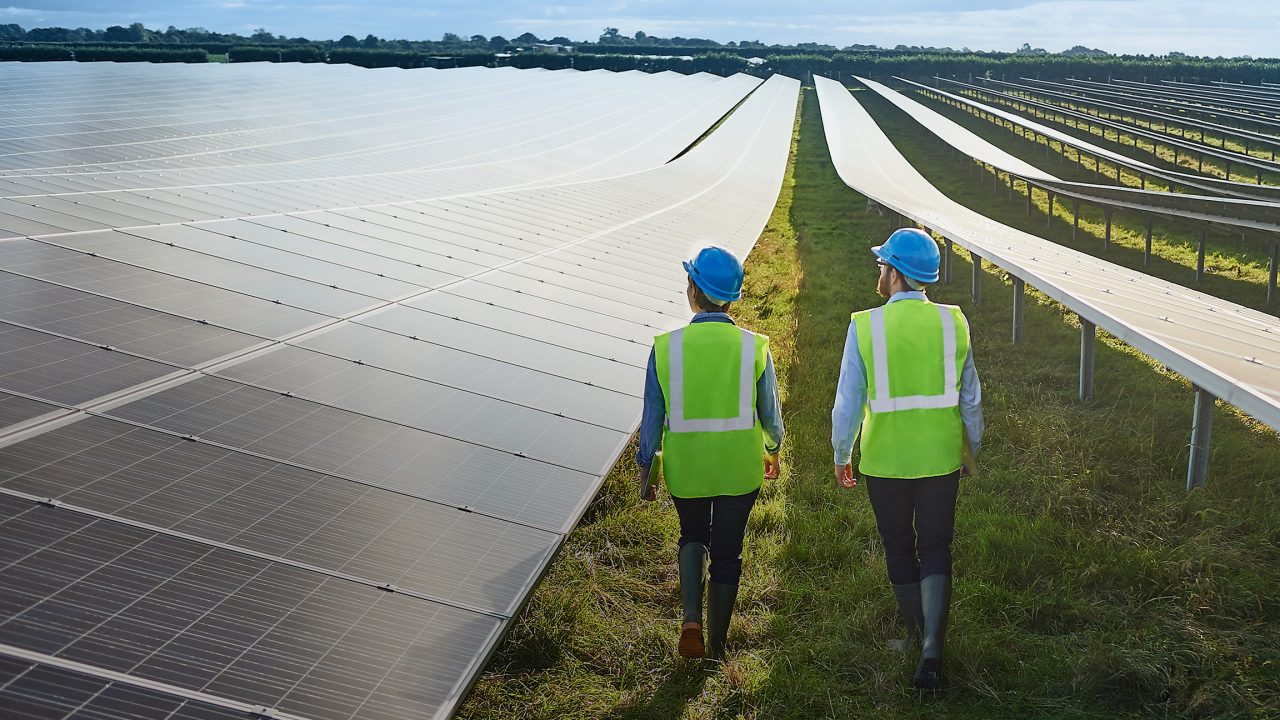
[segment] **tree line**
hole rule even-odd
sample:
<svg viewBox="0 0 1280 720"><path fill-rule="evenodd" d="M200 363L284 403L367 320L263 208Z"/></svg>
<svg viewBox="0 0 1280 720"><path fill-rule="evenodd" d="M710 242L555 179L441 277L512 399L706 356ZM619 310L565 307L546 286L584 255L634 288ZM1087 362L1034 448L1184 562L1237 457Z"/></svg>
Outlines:
<svg viewBox="0 0 1280 720"><path fill-rule="evenodd" d="M932 77L1031 76L1134 79L1191 79L1245 82L1280 82L1280 60L1198 58L1174 52L1164 56L1114 55L1080 46L1056 55L1026 45L1012 52L968 52L942 48L898 46L892 49L855 45L843 49L812 43L789 46L768 46L758 41L720 42L695 38L658 38L639 32L629 38L607 27L595 43L575 43L561 36L545 41L529 32L513 38L445 33L440 41L386 40L372 36L313 42L303 38L285 38L260 29L247 36L213 33L201 28L150 30L136 22L128 27L112 26L104 30L41 28L26 31L16 24L0 25L0 60L44 61L65 60L90 61L208 62L212 56L231 62L347 63L364 67L416 68L508 65L524 68L706 72L722 75L741 73L766 76L775 72L803 79L815 74L841 79L859 75L882 79L895 75L919 79ZM552 45L572 46L573 52L550 52Z"/></svg>

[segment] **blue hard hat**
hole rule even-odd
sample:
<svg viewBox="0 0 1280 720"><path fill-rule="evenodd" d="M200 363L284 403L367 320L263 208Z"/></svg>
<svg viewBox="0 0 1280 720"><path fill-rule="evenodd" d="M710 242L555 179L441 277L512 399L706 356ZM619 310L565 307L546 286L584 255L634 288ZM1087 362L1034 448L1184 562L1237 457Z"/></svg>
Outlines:
<svg viewBox="0 0 1280 720"><path fill-rule="evenodd" d="M913 228L895 230L883 245L873 247L872 252L887 264L893 266L908 278L923 283L933 283L938 281L939 275L940 253L936 242L930 235L921 230Z"/></svg>
<svg viewBox="0 0 1280 720"><path fill-rule="evenodd" d="M709 246L700 250L692 260L683 262L683 267L693 281L710 299L719 303L735 302L741 298L744 273L742 264L732 252L724 248L716 246Z"/></svg>

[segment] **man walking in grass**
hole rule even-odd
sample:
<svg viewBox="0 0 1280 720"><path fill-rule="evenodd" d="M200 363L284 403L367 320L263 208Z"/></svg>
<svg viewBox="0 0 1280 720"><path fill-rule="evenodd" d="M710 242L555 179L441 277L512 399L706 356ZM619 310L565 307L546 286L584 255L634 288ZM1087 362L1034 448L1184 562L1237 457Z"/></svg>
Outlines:
<svg viewBox="0 0 1280 720"><path fill-rule="evenodd" d="M656 484L648 484L650 466L659 461L680 520L679 571L684 618L678 651L682 657L722 659L742 569L741 556L748 517L764 478L777 478L783 429L777 392L777 382L766 336L737 327L728 313L729 304L741 298L744 268L730 250L707 246L683 266L689 276L686 295L694 316L688 326L657 336L649 359L637 458L646 500L656 500ZM710 559L707 607L708 641L704 646L702 605L708 555Z"/></svg>
<svg viewBox="0 0 1280 720"><path fill-rule="evenodd" d="M934 304L926 297L925 286L937 281L940 255L935 240L918 228L895 231L883 245L872 248L880 268L877 292L888 301L881 307L854 313L848 331L832 418L835 476L842 487L853 488L857 483L851 459L855 439L861 429L859 473L864 477L884 549L889 578L908 632L907 639L892 643L903 651L920 641L921 655L912 681L916 687L934 690L941 688L943 647L951 594L951 546L959 478L971 471L983 430L979 380L974 366L967 321L958 307Z"/></svg>

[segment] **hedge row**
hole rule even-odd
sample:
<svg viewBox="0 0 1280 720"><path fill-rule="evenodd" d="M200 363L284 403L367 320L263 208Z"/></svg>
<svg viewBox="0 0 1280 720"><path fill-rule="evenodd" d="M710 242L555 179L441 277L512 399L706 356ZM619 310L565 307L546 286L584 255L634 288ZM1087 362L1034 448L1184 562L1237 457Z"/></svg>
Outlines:
<svg viewBox="0 0 1280 720"><path fill-rule="evenodd" d="M489 52L453 53L437 58L426 53L418 52L388 50L335 48L328 52L328 62L333 63L344 63L369 68L391 67L410 68L435 67L460 67L492 65L496 59L495 53Z"/></svg>
<svg viewBox="0 0 1280 720"><path fill-rule="evenodd" d="M188 63L208 63L208 53L201 49L174 50L170 49L151 49L131 47L24 45L0 46L0 60L13 61L58 61L73 60L85 62L102 61L127 62Z"/></svg>
<svg viewBox="0 0 1280 720"><path fill-rule="evenodd" d="M297 45L295 46L233 46L227 53L228 62L290 62L313 63L325 62L326 58L324 49L316 46L308 45Z"/></svg>

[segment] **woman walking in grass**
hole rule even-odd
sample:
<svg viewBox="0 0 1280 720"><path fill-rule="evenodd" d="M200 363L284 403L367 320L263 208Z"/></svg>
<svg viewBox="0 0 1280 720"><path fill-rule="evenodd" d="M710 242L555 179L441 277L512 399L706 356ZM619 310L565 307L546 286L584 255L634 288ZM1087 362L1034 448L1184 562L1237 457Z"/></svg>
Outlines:
<svg viewBox="0 0 1280 720"><path fill-rule="evenodd" d="M884 549L889 578L908 632L908 639L894 644L905 651L920 641L921 655L912 681L919 688L937 690L942 685L942 655L951 595L951 548L959 478L970 470L983 432L980 388L971 348L967 321L958 307L934 304L927 299L925 286L937 281L940 255L934 239L919 229L896 230L883 245L872 248L880 268L877 292L888 300L884 306L852 314L832 416L835 476L842 487L851 488L857 484L851 460L854 441L861 429L859 473L864 477Z"/></svg>
<svg viewBox="0 0 1280 720"><path fill-rule="evenodd" d="M649 359L637 458L645 500L656 500L656 485L649 482L651 467L658 462L679 516L681 531L678 559L684 618L678 652L682 657L722 659L742 569L741 556L748 517L764 478L777 478L783 429L777 392L777 383L767 337L737 327L728 313L729 305L742 297L743 265L729 250L709 246L683 265L689 277L686 294L694 316L688 326L657 336ZM703 636L703 585L709 558L706 645Z"/></svg>

